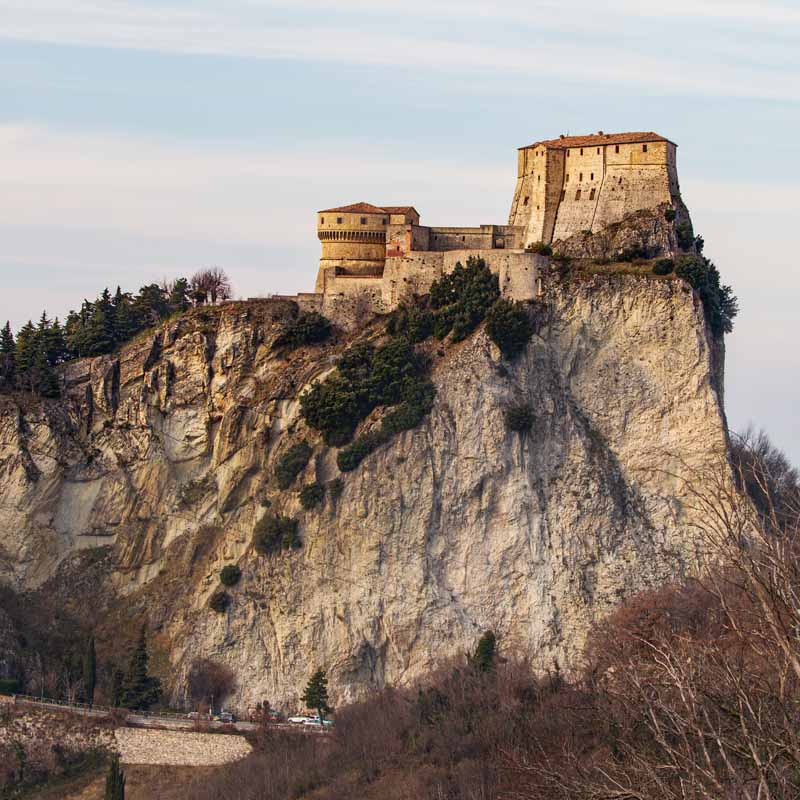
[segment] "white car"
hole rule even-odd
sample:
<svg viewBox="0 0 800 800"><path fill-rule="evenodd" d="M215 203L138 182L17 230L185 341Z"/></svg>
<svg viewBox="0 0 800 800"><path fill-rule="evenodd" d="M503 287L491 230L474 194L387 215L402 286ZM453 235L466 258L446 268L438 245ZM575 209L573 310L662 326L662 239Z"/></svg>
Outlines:
<svg viewBox="0 0 800 800"><path fill-rule="evenodd" d="M288 720L289 723L298 724L304 724L309 721L313 720L314 718L304 715L296 715L298 716L289 717Z"/></svg>
<svg viewBox="0 0 800 800"><path fill-rule="evenodd" d="M329 727L334 725L334 721L329 719L325 719L321 723L319 717L314 717L306 720L303 724L305 725L323 727Z"/></svg>

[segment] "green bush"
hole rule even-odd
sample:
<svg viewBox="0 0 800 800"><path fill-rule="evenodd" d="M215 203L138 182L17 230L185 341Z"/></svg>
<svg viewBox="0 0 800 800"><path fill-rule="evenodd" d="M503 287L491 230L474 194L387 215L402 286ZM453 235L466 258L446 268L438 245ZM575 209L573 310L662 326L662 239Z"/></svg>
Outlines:
<svg viewBox="0 0 800 800"><path fill-rule="evenodd" d="M496 301L488 313L486 329L490 337L500 349L504 357L512 359L523 351L533 335L533 327L527 309L523 303L501 299Z"/></svg>
<svg viewBox="0 0 800 800"><path fill-rule="evenodd" d="M238 565L228 564L223 567L220 573L220 580L223 585L228 586L233 586L237 584L241 577L241 570Z"/></svg>
<svg viewBox="0 0 800 800"><path fill-rule="evenodd" d="M434 323L434 315L426 308L417 305L401 306L391 315L387 325L387 332L393 336L404 336L412 344L424 341L433 333Z"/></svg>
<svg viewBox="0 0 800 800"><path fill-rule="evenodd" d="M180 506L184 508L193 508L207 494L213 482L209 475L202 478L188 481L180 486L178 493L178 501Z"/></svg>
<svg viewBox="0 0 800 800"><path fill-rule="evenodd" d="M666 275L672 273L674 269L674 261L670 258L661 258L656 261L653 267L654 274L659 275Z"/></svg>
<svg viewBox="0 0 800 800"><path fill-rule="evenodd" d="M664 216L667 221L671 222L675 220L676 216L676 212L674 208L667 208L664 212Z"/></svg>
<svg viewBox="0 0 800 800"><path fill-rule="evenodd" d="M301 397L301 412L308 425L321 431L326 444L333 446L342 446L350 441L359 422L378 406L393 406L414 400L429 382L424 376L428 365L414 350L407 339L399 337L376 349L370 343L360 343L344 353L338 364L336 373L321 383L317 383Z"/></svg>
<svg viewBox="0 0 800 800"><path fill-rule="evenodd" d="M532 407L528 404L524 403L516 403L508 406L505 412L505 422L508 429L515 432L523 433L531 430L534 420L534 415Z"/></svg>
<svg viewBox="0 0 800 800"><path fill-rule="evenodd" d="M300 493L300 502L304 509L309 510L317 506L323 500L325 493L325 488L317 483L305 485Z"/></svg>
<svg viewBox="0 0 800 800"><path fill-rule="evenodd" d="M326 340L331 335L331 324L327 318L316 312L301 312L297 317L288 323L284 329L275 340L275 347L284 346L294 347L302 345L319 343Z"/></svg>
<svg viewBox="0 0 800 800"><path fill-rule="evenodd" d="M349 446L341 450L337 456L337 464L342 473L354 470L366 456L391 439L393 435L417 427L431 410L436 388L427 380L418 386L407 398L384 418L379 428L360 436Z"/></svg>
<svg viewBox="0 0 800 800"><path fill-rule="evenodd" d="M498 276L493 274L482 258L469 256L466 268L459 262L451 273L446 274L432 284L429 299L431 306L435 310L433 330L436 337L442 339L452 331L453 341L460 341L467 337L481 322L492 305L500 296Z"/></svg>
<svg viewBox="0 0 800 800"><path fill-rule="evenodd" d="M275 471L278 485L280 489L284 490L289 488L296 478L305 467L311 456L313 448L304 440L289 448L279 459Z"/></svg>
<svg viewBox="0 0 800 800"><path fill-rule="evenodd" d="M298 534L298 523L295 519L279 515L267 514L257 523L254 529L254 544L257 551L266 555L285 549L302 547Z"/></svg>
<svg viewBox="0 0 800 800"><path fill-rule="evenodd" d="M694 236L692 227L689 222L682 222L675 226L675 232L678 245L683 250L690 250L694 244Z"/></svg>
<svg viewBox="0 0 800 800"><path fill-rule="evenodd" d="M718 336L724 333L730 333L733 328L733 320L738 312L738 301L729 285L721 285L718 269L709 259L699 256L683 256L678 259L675 266L675 274L689 283L698 293L701 299L709 326L714 334Z"/></svg>
<svg viewBox="0 0 800 800"><path fill-rule="evenodd" d="M19 692L19 682L15 679L0 679L0 695L11 695Z"/></svg>
<svg viewBox="0 0 800 800"><path fill-rule="evenodd" d="M555 253L552 257L554 262L562 266L566 266L570 264L572 260L570 256L562 253Z"/></svg>
<svg viewBox="0 0 800 800"><path fill-rule="evenodd" d="M526 250L538 254L545 256L553 256L552 246L541 241L537 241L527 246Z"/></svg>
<svg viewBox="0 0 800 800"><path fill-rule="evenodd" d="M231 599L227 592L221 590L213 593L209 601L209 607L214 611L218 613L224 613L230 605Z"/></svg>
<svg viewBox="0 0 800 800"><path fill-rule="evenodd" d="M619 251L616 255L616 260L622 262L632 262L638 259L647 259L647 251L642 245L634 245Z"/></svg>

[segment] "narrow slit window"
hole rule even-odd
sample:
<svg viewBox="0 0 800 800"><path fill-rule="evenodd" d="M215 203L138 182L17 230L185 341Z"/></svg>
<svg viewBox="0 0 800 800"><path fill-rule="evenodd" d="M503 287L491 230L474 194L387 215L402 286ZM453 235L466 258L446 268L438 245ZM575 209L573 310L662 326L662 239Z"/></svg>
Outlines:
<svg viewBox="0 0 800 800"><path fill-rule="evenodd" d="M619 153L620 152L619 147L619 145L616 145L615 148L615 153Z"/></svg>
<svg viewBox="0 0 800 800"><path fill-rule="evenodd" d="M524 196L523 205L526 206L527 206L529 202L529 198L527 195L525 198Z"/></svg>
<svg viewBox="0 0 800 800"><path fill-rule="evenodd" d="M320 221L321 225L324 225L325 221L325 218L323 217L322 216Z"/></svg>
<svg viewBox="0 0 800 800"><path fill-rule="evenodd" d="M594 173L590 173L590 180L594 181Z"/></svg>
<svg viewBox="0 0 800 800"><path fill-rule="evenodd" d="M575 201L576 199L576 201L581 199L581 191L579 188L576 192Z"/></svg>
<svg viewBox="0 0 800 800"><path fill-rule="evenodd" d="M596 191L593 187L590 191L590 194L589 199L591 200L595 199L595 193Z"/></svg>
<svg viewBox="0 0 800 800"><path fill-rule="evenodd" d="M648 146L647 144L643 144L642 147L643 152L647 152L648 150Z"/></svg>
<svg viewBox="0 0 800 800"><path fill-rule="evenodd" d="M583 182L583 173L579 173L579 181Z"/></svg>
<svg viewBox="0 0 800 800"><path fill-rule="evenodd" d="M562 190L560 199L563 201L565 198L565 194L566 194L565 190Z"/></svg>
<svg viewBox="0 0 800 800"><path fill-rule="evenodd" d="M583 148L580 148L580 155L583 155L584 153Z"/></svg>

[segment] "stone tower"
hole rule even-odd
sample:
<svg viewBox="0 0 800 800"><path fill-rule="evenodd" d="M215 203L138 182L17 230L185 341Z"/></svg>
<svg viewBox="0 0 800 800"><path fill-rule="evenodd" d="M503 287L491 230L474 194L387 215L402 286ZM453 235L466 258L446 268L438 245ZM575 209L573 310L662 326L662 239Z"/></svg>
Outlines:
<svg viewBox="0 0 800 800"><path fill-rule="evenodd" d="M593 135L566 137L536 142L518 150L518 175L508 225L524 226L524 245L540 241L546 243L565 239L583 231L597 231L621 220L631 213L665 204L684 210L680 195L676 163L676 144L654 132L637 132L610 134L599 133Z"/></svg>

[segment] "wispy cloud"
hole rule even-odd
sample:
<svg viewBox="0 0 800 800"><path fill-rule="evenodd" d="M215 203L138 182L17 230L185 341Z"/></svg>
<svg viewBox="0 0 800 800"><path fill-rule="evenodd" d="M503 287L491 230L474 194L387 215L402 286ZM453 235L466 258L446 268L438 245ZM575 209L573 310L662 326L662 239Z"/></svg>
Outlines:
<svg viewBox="0 0 800 800"><path fill-rule="evenodd" d="M290 5L294 13L305 8L331 11L322 23L319 15L296 18L276 14L276 5L234 0L225 6L196 4L192 8L90 0L0 0L3 21L0 37L24 41L264 59L282 59L393 67L433 72L499 76L523 86L546 80L580 81L588 85L645 86L667 92L800 100L797 59L792 57L792 49L778 49L780 63L743 64L735 51L702 47L674 52L662 45L670 39L656 35L653 47L642 47L634 37L620 38L617 21L660 17L682 19L688 31L694 19L714 19L771 25L779 31L800 20L800 11L771 3L684 2L649 7L625 0L600 13L596 3L574 0L568 7L546 0L525 4L511 0L491 5L477 2L425 4L415 0L402 4L406 18L453 17L452 33L427 33L424 25L412 31L395 26L367 25L377 16L399 9L393 0L367 8L350 0L298 0ZM483 35L480 26L463 27L484 17L495 21L507 19L529 26L529 35ZM595 34L590 41L549 34L579 29ZM361 8L360 23L339 15Z"/></svg>

